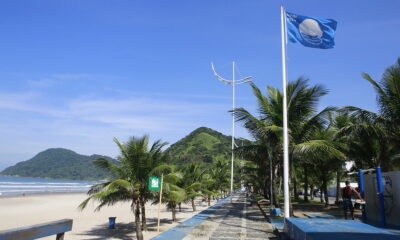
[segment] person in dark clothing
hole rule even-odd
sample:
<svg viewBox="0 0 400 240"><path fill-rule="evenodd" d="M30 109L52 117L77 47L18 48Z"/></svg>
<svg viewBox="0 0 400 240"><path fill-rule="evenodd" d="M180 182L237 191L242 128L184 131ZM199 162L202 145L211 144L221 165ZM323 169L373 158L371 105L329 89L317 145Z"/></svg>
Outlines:
<svg viewBox="0 0 400 240"><path fill-rule="evenodd" d="M348 181L345 182L346 186L343 188L342 189L343 207L345 219L347 219L347 210L350 210L352 219L354 220L354 208L351 200L353 194L358 195L356 196L360 199L362 199L362 198L359 192L354 188L350 186L350 182Z"/></svg>

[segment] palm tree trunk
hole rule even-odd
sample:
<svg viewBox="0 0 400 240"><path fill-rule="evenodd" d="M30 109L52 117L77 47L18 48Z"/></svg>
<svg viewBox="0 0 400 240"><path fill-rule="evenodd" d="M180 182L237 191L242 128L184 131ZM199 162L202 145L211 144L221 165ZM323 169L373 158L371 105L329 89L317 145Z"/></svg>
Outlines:
<svg viewBox="0 0 400 240"><path fill-rule="evenodd" d="M389 159L391 158L384 153L387 153L387 145L390 145L386 142L380 144L380 153L378 157L378 165L382 166L381 167L382 172L386 172L390 171L391 166L390 165Z"/></svg>
<svg viewBox="0 0 400 240"><path fill-rule="evenodd" d="M319 188L320 192L320 202L323 203L324 202L323 197L323 186L320 186L320 190Z"/></svg>
<svg viewBox="0 0 400 240"><path fill-rule="evenodd" d="M273 189L273 204L276 208L280 208L280 203L278 198L277 189L275 186Z"/></svg>
<svg viewBox="0 0 400 240"><path fill-rule="evenodd" d="M299 198L298 190L297 185L298 185L297 182L297 176L296 178L295 174L291 173L293 174L293 186L294 196L295 200L298 200Z"/></svg>
<svg viewBox="0 0 400 240"><path fill-rule="evenodd" d="M329 205L329 198L327 188L327 184L325 184L324 187L325 203L325 207L328 207Z"/></svg>
<svg viewBox="0 0 400 240"><path fill-rule="evenodd" d="M172 221L175 222L176 222L177 218L176 220L176 203L172 203L174 204L170 204L172 205L171 210L172 208Z"/></svg>
<svg viewBox="0 0 400 240"><path fill-rule="evenodd" d="M339 168L336 174L336 197L335 204L338 205L339 201L340 184L340 177L341 173L340 168Z"/></svg>
<svg viewBox="0 0 400 240"><path fill-rule="evenodd" d="M146 200L145 202L144 198L140 198L141 209L142 213L141 211L142 223L142 229L143 231L147 231L148 230L146 218L145 207Z"/></svg>
<svg viewBox="0 0 400 240"><path fill-rule="evenodd" d="M382 172L386 172L390 171L390 169L391 167L388 159L383 159L385 160L381 161L381 168Z"/></svg>
<svg viewBox="0 0 400 240"><path fill-rule="evenodd" d="M289 170L290 172L289 179L291 175L292 177L293 183L293 187L294 199L297 201L299 199L298 188L298 183L295 169L294 162L295 161L290 161ZM289 153L289 159L293 159L293 153L291 150ZM293 211L292 209L291 200L290 202L290 206L291 212ZM292 217L292 214L291 215Z"/></svg>
<svg viewBox="0 0 400 240"><path fill-rule="evenodd" d="M308 173L307 169L308 170L306 165L304 165L304 201L306 202L310 201L308 199Z"/></svg>
<svg viewBox="0 0 400 240"><path fill-rule="evenodd" d="M327 182L326 174L324 174L322 187L321 190L321 199L322 197L322 193L324 193L325 203L325 207L328 207L329 203L329 200L327 192L327 186L328 180Z"/></svg>
<svg viewBox="0 0 400 240"><path fill-rule="evenodd" d="M273 204L276 208L280 208L280 203L278 198L279 194L279 190L281 186L280 185L280 179L278 172L279 174L279 166L278 163L275 167L273 177L273 194Z"/></svg>
<svg viewBox="0 0 400 240"><path fill-rule="evenodd" d="M208 200L208 206L210 206L211 197L209 195Z"/></svg>
<svg viewBox="0 0 400 240"><path fill-rule="evenodd" d="M194 198L191 198L192 208L194 212L196 211L196 207L194 202Z"/></svg>
<svg viewBox="0 0 400 240"><path fill-rule="evenodd" d="M136 237L137 240L143 240L143 236L142 231L140 217L140 202L137 198L132 205L134 204L135 206L134 211L135 219Z"/></svg>
<svg viewBox="0 0 400 240"><path fill-rule="evenodd" d="M312 183L310 186L310 196L311 200L314 200L314 186Z"/></svg>
<svg viewBox="0 0 400 240"><path fill-rule="evenodd" d="M269 180L266 176L264 183L263 190L263 194L261 194L265 197L263 198L268 198L269 195L270 197L270 189L268 185L269 181L270 183L271 181L272 180L268 181Z"/></svg>

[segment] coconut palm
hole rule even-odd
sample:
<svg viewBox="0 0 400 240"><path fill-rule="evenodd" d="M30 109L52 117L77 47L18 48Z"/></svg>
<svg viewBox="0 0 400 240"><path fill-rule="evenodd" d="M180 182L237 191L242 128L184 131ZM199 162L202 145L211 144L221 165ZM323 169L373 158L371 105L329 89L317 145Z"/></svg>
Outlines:
<svg viewBox="0 0 400 240"><path fill-rule="evenodd" d="M377 104L378 102L380 116L384 119L385 128L392 131L390 135L394 135L400 132L400 58L398 58L397 62L393 65L386 69L380 81L378 82L372 79L372 77L366 73L363 73L362 76L373 85L374 88L377 95ZM399 135L393 136L399 141Z"/></svg>
<svg viewBox="0 0 400 240"><path fill-rule="evenodd" d="M161 148L166 144L160 141L156 141L149 149L149 135L145 135L139 138L133 137L125 143L121 143L114 137L114 141L119 148L120 154L117 159L118 163L113 163L107 159L101 158L94 161L96 165L113 173L115 177L115 179L92 186L88 193L89 197L78 206L83 210L91 200L99 202L96 210L100 210L104 206L109 206L122 201L127 201L131 202L131 209L135 217L135 221L136 235L138 240L143 239L142 226L140 216L145 214L144 202L146 198L145 192L142 190L147 188L147 179L152 167L158 164L161 159ZM145 216L142 220L145 224Z"/></svg>
<svg viewBox="0 0 400 240"><path fill-rule="evenodd" d="M327 187L329 182L332 178L333 174L338 168L342 166L342 163L345 158L345 154L340 150L344 148L342 143L335 141L335 131L328 127L314 131L313 136L311 136L311 139L305 142L295 145L294 150L295 155L301 156L302 158L307 159L307 164L319 178L321 184L321 189L325 196L325 206L328 206L329 202L328 200Z"/></svg>
<svg viewBox="0 0 400 240"><path fill-rule="evenodd" d="M339 202L340 188L340 184L341 180L344 175L345 171L346 161L351 161L350 154L353 151L355 143L354 139L351 139L351 136L347 135L342 135L338 134L340 130L350 125L355 121L354 117L347 113L340 110L335 113L331 114L329 118L329 128L336 133L334 133L334 141L342 143L340 149L346 156L342 159L342 163L337 163L336 178L336 199L335 203L337 204Z"/></svg>
<svg viewBox="0 0 400 240"><path fill-rule="evenodd" d="M157 168L159 165L164 165L166 161L167 155L162 152L162 148L168 144L167 142L162 142L161 140L157 140L151 146L147 153L147 160L141 169L140 169L143 174L140 180L141 183L140 194L141 213L142 219L142 230L147 231L147 225L146 216L145 205L148 200L153 197L152 193L148 190L148 179L152 173L153 169Z"/></svg>
<svg viewBox="0 0 400 240"><path fill-rule="evenodd" d="M317 105L321 97L329 92L323 86L319 85L309 86L308 79L298 78L297 80L289 83L287 87L288 107L289 123L288 121L290 144L289 155L291 162L293 185L295 192L295 197L297 197L297 181L294 168L302 164L304 157L300 152L294 150L296 146L312 139L313 132L326 125L328 114L336 109L331 107L326 108L319 112L317 110ZM252 83L253 92L257 100L259 118L255 116L242 107L234 110L238 120L242 122L259 145L256 151L260 152L264 148L264 152L270 154L263 154L264 162L269 162L269 157L273 158L273 163L275 166L274 172L279 173L281 169L282 155L282 131L283 120L282 111L283 107L282 102L282 93L278 89L271 87L267 87L267 94L263 95L261 91ZM268 172L264 172L263 175L268 175ZM250 149L249 147L247 151L255 151ZM277 175L275 179L279 179ZM326 142L319 142L323 144ZM247 154L243 153L243 156Z"/></svg>
<svg viewBox="0 0 400 240"><path fill-rule="evenodd" d="M363 78L370 82L374 88L377 95L377 101L379 109L379 113L377 113L351 106L343 108L351 113L355 119L352 123L339 130L339 135L347 135L351 137L353 144L352 148L354 153L352 155L358 168L368 168L380 165L383 171L388 171L393 169L399 165L400 153L400 74L400 57L396 63L385 70L380 81L373 80L371 76L366 73L362 74Z"/></svg>
<svg viewBox="0 0 400 240"><path fill-rule="evenodd" d="M176 214L176 207L187 198L186 193L184 189L178 186L178 184L182 179L183 176L181 172L177 171L177 167L173 165L161 165L151 170L151 174L155 175L159 175L163 174L163 182L162 203L166 204L168 209L170 209L172 214L172 220L173 222L177 221ZM159 199L158 197L154 200L153 204L159 203Z"/></svg>
<svg viewBox="0 0 400 240"><path fill-rule="evenodd" d="M203 196L200 192L202 188L202 186L201 182L206 170L200 167L202 166L198 163L191 163L181 168L181 171L183 174L182 180L181 180L179 185L186 191L187 198L191 203L193 211L196 211L196 207L194 201L196 197Z"/></svg>
<svg viewBox="0 0 400 240"><path fill-rule="evenodd" d="M201 184L202 184L201 192L203 197L207 200L209 207L211 204L211 199L213 196L217 196L220 194L219 185L218 186L217 181L214 177L218 174L218 170L213 168L210 168L203 176Z"/></svg>
<svg viewBox="0 0 400 240"><path fill-rule="evenodd" d="M209 170L209 175L215 180L214 184L215 186L214 190L218 190L220 191L220 195L226 196L228 193L230 186L230 161L228 160L222 159L218 159L212 166L210 172Z"/></svg>
<svg viewBox="0 0 400 240"><path fill-rule="evenodd" d="M251 144L237 148L235 151L240 157L244 159L248 159L244 167L244 172L251 180L246 183L251 183L256 190L256 191L271 199L271 194L274 195L272 198L274 200L273 204L277 207L279 207L279 204L276 191L273 183L273 187L272 192L270 190L270 182L275 182L279 179L274 177L270 180L270 174L267 174L266 169L273 170L275 165L275 169L280 169L280 161L276 162L277 156L275 159L274 156L280 155L280 149L274 149L274 144L268 144L272 142L263 142L263 138L259 140L257 140ZM272 163L272 166L269 164Z"/></svg>
<svg viewBox="0 0 400 240"><path fill-rule="evenodd" d="M163 195L163 202L167 203L167 208L171 209L172 217L172 221L175 222L177 221L176 214L176 207L182 202L186 199L186 193L184 189L177 186L177 182L171 181L170 182L166 181L163 186L164 190Z"/></svg>

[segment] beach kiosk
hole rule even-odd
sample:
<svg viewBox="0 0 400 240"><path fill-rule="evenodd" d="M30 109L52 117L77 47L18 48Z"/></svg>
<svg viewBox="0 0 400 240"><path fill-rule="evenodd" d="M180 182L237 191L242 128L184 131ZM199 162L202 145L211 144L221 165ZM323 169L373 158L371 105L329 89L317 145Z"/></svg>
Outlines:
<svg viewBox="0 0 400 240"><path fill-rule="evenodd" d="M385 227L400 228L400 171L395 171L391 172L384 172L380 174L375 173L373 174L364 175L364 188L366 204L365 208L366 222L375 225ZM382 183L378 185L377 175L380 181Z"/></svg>
<svg viewBox="0 0 400 240"><path fill-rule="evenodd" d="M400 189L400 181L400 172L388 172L382 173L379 166L374 169L363 170L359 169L359 185L361 194L365 197L366 203L364 216L365 222L338 219L298 218L286 218L283 231L286 238L292 240L329 240L344 239L353 240L364 239L368 240L371 239L400 240L400 231L394 229L400 229L400 223ZM375 172L371 174L363 174L366 172Z"/></svg>

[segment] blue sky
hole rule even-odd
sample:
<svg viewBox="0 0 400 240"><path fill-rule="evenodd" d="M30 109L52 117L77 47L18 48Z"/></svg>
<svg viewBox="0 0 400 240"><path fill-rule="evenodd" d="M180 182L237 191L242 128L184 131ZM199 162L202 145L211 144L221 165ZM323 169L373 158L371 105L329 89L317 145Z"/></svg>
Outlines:
<svg viewBox="0 0 400 240"><path fill-rule="evenodd" d="M172 143L186 135L197 127L207 126L227 134L231 133L230 116L228 112L231 106L231 88L217 81L210 71L210 61L214 62L221 75L229 77L231 73L231 61L237 61L238 77L252 75L257 85L262 88L269 85L281 88L280 23L279 7L283 1L254 0L250 1L224 0L131 1L73 0L64 1L44 0L31 1L4 0L0 5L0 169L26 159L47 148L54 147L64 147L83 154L101 154L116 156L118 152L112 140L113 136L125 141L129 136L149 133L153 140L161 138ZM332 92L322 99L320 107L352 105L376 111L375 95L370 85L359 76L362 71L370 73L375 79L379 79L384 69L395 62L400 55L400 18L398 14L400 4L399 0L373 1L330 1L308 0L304 1L284 1L288 11L308 16L332 18L338 21L336 36L336 48L329 50L309 49L293 43L288 46L288 61L289 79L305 76L314 84L319 83L325 85ZM249 86L242 85L237 88L237 105L254 110L255 101ZM237 135L247 137L246 132L238 123Z"/></svg>

